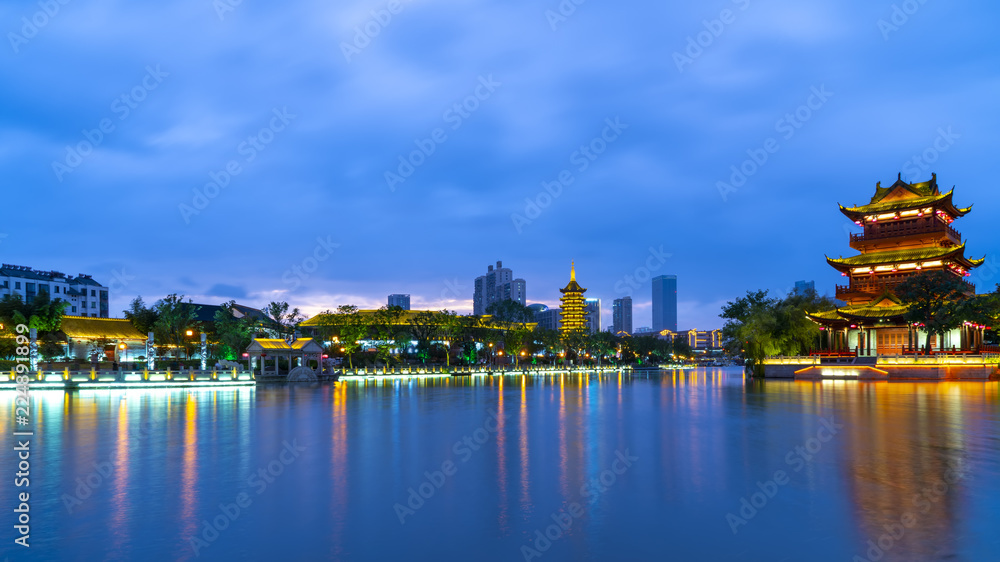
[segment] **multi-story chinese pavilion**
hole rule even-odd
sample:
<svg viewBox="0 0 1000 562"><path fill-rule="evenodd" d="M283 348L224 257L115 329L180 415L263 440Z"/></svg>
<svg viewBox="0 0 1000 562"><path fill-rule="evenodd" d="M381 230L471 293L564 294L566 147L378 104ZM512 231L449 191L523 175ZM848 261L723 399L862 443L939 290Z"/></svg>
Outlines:
<svg viewBox="0 0 1000 562"><path fill-rule="evenodd" d="M573 333L584 333L587 327L586 312L586 302L584 296L587 289L581 287L576 280L575 273L575 262L571 266L571 279L567 286L559 291L563 294L560 300L561 304L560 321L560 333L564 338Z"/></svg>
<svg viewBox="0 0 1000 562"><path fill-rule="evenodd" d="M848 279L848 285L836 286L836 296L847 304L835 310L809 315L824 328L823 348L834 351L853 352L862 356L903 354L913 351L925 337L918 327L910 325L902 318L907 309L894 294L895 287L914 274L928 270L944 270L963 278L986 260L967 259L961 234L951 226L956 219L965 216L972 208L959 208L952 202L953 190L941 193L935 174L929 182L910 184L900 179L887 189L878 184L869 204L855 207L839 206L842 213L863 229L863 233L850 235L850 247L861 253L853 257L827 258L828 263ZM932 336L932 347L937 350L972 349L981 344L981 332L974 327L965 326L946 334L941 342ZM975 295L975 286L964 280L967 294Z"/></svg>

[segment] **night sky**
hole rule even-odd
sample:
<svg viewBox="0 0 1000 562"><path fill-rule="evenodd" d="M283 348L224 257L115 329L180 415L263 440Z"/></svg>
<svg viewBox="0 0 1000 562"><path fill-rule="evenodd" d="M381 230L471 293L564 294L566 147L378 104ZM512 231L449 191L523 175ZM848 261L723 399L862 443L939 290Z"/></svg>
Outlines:
<svg viewBox="0 0 1000 562"><path fill-rule="evenodd" d="M233 0L142 3L51 1L47 15L37 2L6 2L1 6L0 157L4 211L0 229L0 262L89 275L111 287L113 316L138 294L150 302L172 292L214 305L230 298L255 307L283 299L309 313L343 304L380 307L389 293L411 293L414 308L471 310L473 280L499 259L527 281L528 301L555 305L575 259L579 282L604 303L604 326L611 323L611 300L631 293L637 327L650 325L650 274L679 276L679 328L715 328L721 304L757 287L783 294L799 279L815 280L821 293L844 281L823 257L855 254L846 243L850 225L836 206L867 203L877 182L926 181L936 171L942 188L956 187L955 204L976 208L955 225L968 241L969 255L989 259L973 282L988 291L1000 278L996 229L1000 213L995 181L1000 54L995 28L1000 9L996 2L725 0L707 2L507 1L240 2Z"/></svg>

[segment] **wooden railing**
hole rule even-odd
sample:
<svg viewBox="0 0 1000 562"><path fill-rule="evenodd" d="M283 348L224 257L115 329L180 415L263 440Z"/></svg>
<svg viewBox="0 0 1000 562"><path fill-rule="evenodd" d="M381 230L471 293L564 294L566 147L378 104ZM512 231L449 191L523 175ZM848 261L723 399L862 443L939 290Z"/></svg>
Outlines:
<svg viewBox="0 0 1000 562"><path fill-rule="evenodd" d="M886 279L884 278L878 281L856 281L848 285L837 285L835 289L837 299L851 294L861 293L869 295L877 295L886 290L892 290L906 280L909 275L905 276L901 275L895 278ZM963 279L961 281L969 292L975 293L975 285Z"/></svg>
<svg viewBox="0 0 1000 562"><path fill-rule="evenodd" d="M900 222L891 222L881 223L867 227L865 234L850 234L851 243L885 240L898 237L926 234L944 234L957 244L961 244L962 238L960 233L948 225L936 219L933 223L927 224Z"/></svg>

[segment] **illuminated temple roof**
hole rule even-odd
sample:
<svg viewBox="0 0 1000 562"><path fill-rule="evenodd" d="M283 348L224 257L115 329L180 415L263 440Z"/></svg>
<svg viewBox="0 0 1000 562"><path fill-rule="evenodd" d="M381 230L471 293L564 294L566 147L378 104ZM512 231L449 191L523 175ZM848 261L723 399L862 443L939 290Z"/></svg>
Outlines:
<svg viewBox="0 0 1000 562"><path fill-rule="evenodd" d="M571 292L578 293L584 293L588 290L581 287L576 280L575 273L575 262L571 266L571 279L568 285L564 288L559 291L565 294Z"/></svg>
<svg viewBox="0 0 1000 562"><path fill-rule="evenodd" d="M809 317L818 322L828 324L832 321L840 321L844 322L880 319L900 319L909 309L897 298L890 294L885 294L866 304L842 307L834 310L808 314Z"/></svg>
<svg viewBox="0 0 1000 562"><path fill-rule="evenodd" d="M956 207L952 201L953 190L941 194L937 184L936 175L930 181L911 184L899 179L891 187L883 188L879 182L876 186L876 191L869 204L860 206L846 207L840 205L840 211L852 220L857 221L868 215L879 214L917 208L932 207L942 209L954 217L961 217L969 213L972 207L962 208Z"/></svg>
<svg viewBox="0 0 1000 562"><path fill-rule="evenodd" d="M867 253L847 258L826 258L829 264L840 271L848 272L851 268L909 262L917 262L937 260L953 260L968 268L978 267L984 263L986 259L969 259L965 257L965 244L949 247L938 247L872 252Z"/></svg>
<svg viewBox="0 0 1000 562"><path fill-rule="evenodd" d="M142 334L135 329L128 319L98 318L74 316L63 316L60 330L66 337L76 339L98 339L105 338L111 340L146 340L146 335Z"/></svg>

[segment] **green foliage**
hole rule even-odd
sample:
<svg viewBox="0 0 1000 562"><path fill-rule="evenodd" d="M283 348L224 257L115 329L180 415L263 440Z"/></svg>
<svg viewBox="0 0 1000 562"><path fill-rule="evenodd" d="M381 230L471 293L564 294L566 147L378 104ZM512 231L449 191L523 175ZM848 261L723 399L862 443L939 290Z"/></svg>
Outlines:
<svg viewBox="0 0 1000 562"><path fill-rule="evenodd" d="M967 302L966 285L958 276L943 270L934 270L919 273L909 277L895 289L895 293L903 303L909 306L905 319L909 322L923 324L927 333L926 350L930 353L931 333L941 336L946 332L961 325L973 311Z"/></svg>
<svg viewBox="0 0 1000 562"><path fill-rule="evenodd" d="M385 366L389 367L393 349L398 349L400 353L405 352L409 339L409 327L400 321L405 312L400 306L383 306L375 312L372 322L375 334L376 359L384 362Z"/></svg>
<svg viewBox="0 0 1000 562"><path fill-rule="evenodd" d="M271 326L277 333L278 337L290 336L294 333L297 326L304 318L298 308L291 308L287 302L270 302L263 311L270 322Z"/></svg>
<svg viewBox="0 0 1000 562"><path fill-rule="evenodd" d="M222 308L215 313L212 331L213 339L219 343L220 348L217 353L218 356L227 360L238 360L251 343L256 331L256 324L248 315L238 318L234 314L235 301L231 300L222 305Z"/></svg>
<svg viewBox="0 0 1000 562"><path fill-rule="evenodd" d="M819 297L813 289L803 293L793 292L782 300L770 298L767 291L748 291L746 296L726 304L720 316L727 321L723 329L724 347L729 354L744 357L748 373L758 376L763 374L763 359L777 355L801 355L812 351L820 333L819 327L806 316L806 312L817 312L834 309L835 305L828 297Z"/></svg>
<svg viewBox="0 0 1000 562"><path fill-rule="evenodd" d="M129 308L123 311L124 317L129 320L138 332L145 335L154 330L155 325L158 317L158 313L155 307L146 307L146 306L141 296L138 296L130 302Z"/></svg>
<svg viewBox="0 0 1000 562"><path fill-rule="evenodd" d="M52 299L46 291L35 296L30 304L25 302L20 295L5 295L0 301L0 323L12 328L20 323L37 330L40 336L44 334L60 331L62 318L70 303L58 298Z"/></svg>
<svg viewBox="0 0 1000 562"><path fill-rule="evenodd" d="M154 307L157 316L153 328L157 342L164 344L168 343L185 349L190 356L190 340L186 339L186 331L199 329L196 319L198 306L194 305L190 299L185 303L183 295L171 294L155 303ZM161 355L166 350L161 348Z"/></svg>
<svg viewBox="0 0 1000 562"><path fill-rule="evenodd" d="M64 355L64 348L61 338L55 333L50 332L46 334L41 338L38 349L41 357L47 361L53 361Z"/></svg>

